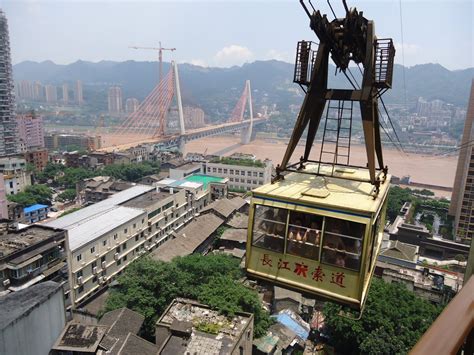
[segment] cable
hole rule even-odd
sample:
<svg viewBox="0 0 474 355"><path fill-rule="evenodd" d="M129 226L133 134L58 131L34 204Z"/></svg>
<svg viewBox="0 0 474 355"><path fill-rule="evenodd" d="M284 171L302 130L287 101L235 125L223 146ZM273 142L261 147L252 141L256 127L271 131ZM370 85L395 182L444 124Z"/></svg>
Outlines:
<svg viewBox="0 0 474 355"><path fill-rule="evenodd" d="M403 25L402 6L402 2L403 1L399 0L400 24L401 35L402 47L402 61L403 71L402 69L403 75L404 95L404 99L405 111L407 111L407 99L406 78L405 68L404 51L404 42Z"/></svg>
<svg viewBox="0 0 474 355"><path fill-rule="evenodd" d="M391 126L398 141L400 145L402 145L399 138L392 121L387 109L383 100L381 96L380 99L380 100L386 113L389 120ZM402 149L403 151L403 146ZM380 110L379 111L380 113Z"/></svg>

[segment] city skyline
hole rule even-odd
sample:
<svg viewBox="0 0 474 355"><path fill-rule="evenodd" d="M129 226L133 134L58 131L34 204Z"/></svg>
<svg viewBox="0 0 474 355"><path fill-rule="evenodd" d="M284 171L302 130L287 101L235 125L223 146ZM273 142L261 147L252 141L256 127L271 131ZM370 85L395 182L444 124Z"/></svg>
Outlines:
<svg viewBox="0 0 474 355"><path fill-rule="evenodd" d="M168 61L173 58L179 61L205 66L227 67L257 60L275 59L293 63L295 43L300 39L317 39L308 27L309 21L299 5L292 1L270 2L266 1L211 2L162 2L108 1L96 2L83 0L65 3L59 1L47 2L40 0L16 1L6 0L3 7L11 22L12 50L13 64L27 60L40 61L49 60L62 64L83 60L96 62L102 60L122 61L127 60L157 60L157 53L153 51L129 49L134 45L156 47L160 40L165 47L176 47L177 51L172 55L165 53L164 60ZM473 66L472 25L473 4L466 0L457 0L453 7L453 2L437 1L429 4L424 1L402 1L402 17L398 1L388 0L381 2L367 1L349 2L348 5L363 8L366 17L375 19L377 30L381 37L393 37L398 50L396 58L397 63L409 66L431 62L440 64L449 69L461 69ZM342 4L334 0L332 4L338 16L342 14ZM323 13L331 13L326 3L317 3ZM42 43L41 47L31 49L31 42ZM275 24L274 19L284 19L284 27L279 23ZM436 26L435 23L448 23L450 26ZM40 38L50 38L48 42L41 42Z"/></svg>

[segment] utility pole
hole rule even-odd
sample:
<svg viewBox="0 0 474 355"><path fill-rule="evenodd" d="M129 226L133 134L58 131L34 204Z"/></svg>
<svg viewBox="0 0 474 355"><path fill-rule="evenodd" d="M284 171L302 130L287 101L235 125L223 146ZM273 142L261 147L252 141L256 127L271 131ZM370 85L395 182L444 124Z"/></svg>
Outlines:
<svg viewBox="0 0 474 355"><path fill-rule="evenodd" d="M166 48L162 47L161 42L160 40L159 45L159 47L148 47L132 46L128 47L130 48L137 49L154 50L158 51L159 57L159 76L158 85L161 81L162 77L162 52L165 51L170 51L172 52L176 50L176 48Z"/></svg>

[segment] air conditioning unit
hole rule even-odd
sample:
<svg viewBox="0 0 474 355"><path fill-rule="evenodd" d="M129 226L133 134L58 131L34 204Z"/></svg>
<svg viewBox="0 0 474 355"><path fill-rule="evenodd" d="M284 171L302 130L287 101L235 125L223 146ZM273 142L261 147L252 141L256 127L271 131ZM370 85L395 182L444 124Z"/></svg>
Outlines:
<svg viewBox="0 0 474 355"><path fill-rule="evenodd" d="M77 283L80 285L84 284L83 283L83 279L81 275L79 278L78 276Z"/></svg>
<svg viewBox="0 0 474 355"><path fill-rule="evenodd" d="M3 279L3 285L4 287L8 287L10 284L10 280L9 279L5 279L4 281Z"/></svg>
<svg viewBox="0 0 474 355"><path fill-rule="evenodd" d="M101 264L102 269L106 269L106 261L103 261Z"/></svg>
<svg viewBox="0 0 474 355"><path fill-rule="evenodd" d="M95 256L97 258L101 255L98 253L96 253Z"/></svg>
<svg viewBox="0 0 474 355"><path fill-rule="evenodd" d="M105 282L105 278L103 277L99 277L98 281L99 281L100 284L103 284Z"/></svg>
<svg viewBox="0 0 474 355"><path fill-rule="evenodd" d="M115 253L114 256L114 260L118 260L119 258L119 253Z"/></svg>
<svg viewBox="0 0 474 355"><path fill-rule="evenodd" d="M92 272L95 276L97 273L97 267L94 267L92 271Z"/></svg>

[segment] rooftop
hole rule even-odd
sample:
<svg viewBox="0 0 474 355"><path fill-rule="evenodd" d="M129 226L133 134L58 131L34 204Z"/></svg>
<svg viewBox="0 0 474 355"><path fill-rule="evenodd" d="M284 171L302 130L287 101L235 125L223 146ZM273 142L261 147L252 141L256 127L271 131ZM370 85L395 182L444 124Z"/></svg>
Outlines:
<svg viewBox="0 0 474 355"><path fill-rule="evenodd" d="M372 193L373 189L373 185L368 182L355 181L352 179L369 179L369 174L366 169L336 168L334 174L339 177L320 176L296 173L290 173L285 175L285 179L274 183L261 186L252 191L252 195L257 202L268 197L274 200L292 201L298 204L316 206L338 210L344 209L349 210L354 214L365 216L369 213L374 213L379 209L384 197L387 193L389 187L390 175L388 175L386 180L380 187L380 191L378 195L375 199ZM308 163L305 167L305 172L317 172L318 164ZM328 175L332 172L332 167L327 165L321 165L321 172Z"/></svg>
<svg viewBox="0 0 474 355"><path fill-rule="evenodd" d="M181 170L186 170L201 169L201 165L199 164L191 163L189 162L187 163L176 168L176 169Z"/></svg>
<svg viewBox="0 0 474 355"><path fill-rule="evenodd" d="M35 308L49 299L50 297L58 292L62 292L62 286L56 282L50 281L46 281L19 291L8 294L4 296L0 297L0 330L4 329L17 320L27 315Z"/></svg>
<svg viewBox="0 0 474 355"><path fill-rule="evenodd" d="M155 204L155 203L171 196L170 192L166 191L159 191L153 190L147 192L128 201L122 204L122 206L146 209L148 207Z"/></svg>
<svg viewBox="0 0 474 355"><path fill-rule="evenodd" d="M68 323L54 345L52 349L60 351L68 352L72 351L77 352L90 352L94 353L97 351L100 342L108 330L107 326L94 325L90 324Z"/></svg>
<svg viewBox="0 0 474 355"><path fill-rule="evenodd" d="M225 198L216 200L203 209L202 212L212 210L216 212L225 218L228 218L232 213L241 208L247 203L245 200L240 197L234 197L233 199L229 199Z"/></svg>
<svg viewBox="0 0 474 355"><path fill-rule="evenodd" d="M192 325L190 338L182 338L174 334L165 344L162 351L163 354L171 353L192 354L224 354L231 353L236 342L252 320L252 315L245 313L239 313L231 319L224 316L206 306L195 301L183 299L175 299L158 321L156 325L166 326L170 328L173 334L173 329L184 329Z"/></svg>
<svg viewBox="0 0 474 355"><path fill-rule="evenodd" d="M119 206L115 206L88 219L79 221L66 227L69 237L69 247L71 251L75 251L85 245L108 232L126 223L130 220L146 213L144 210L134 208Z"/></svg>
<svg viewBox="0 0 474 355"><path fill-rule="evenodd" d="M241 243L245 243L247 240L247 229L238 229L228 228L230 229L226 229L220 238L221 240L232 241Z"/></svg>
<svg viewBox="0 0 474 355"><path fill-rule="evenodd" d="M25 208L24 209L24 213L30 213L41 209L48 208L49 206L41 204L37 204L29 206Z"/></svg>
<svg viewBox="0 0 474 355"><path fill-rule="evenodd" d="M202 174L194 174L185 178L186 181L191 182L201 183L203 185L204 189L208 189L208 184L214 182L223 183L225 179L221 178Z"/></svg>
<svg viewBox="0 0 474 355"><path fill-rule="evenodd" d="M176 238L168 241L151 253L154 260L170 261L175 257L188 255L193 253L204 241L212 235L223 222L223 220L213 214L206 214L197 217L183 228L176 236Z"/></svg>
<svg viewBox="0 0 474 355"><path fill-rule="evenodd" d="M63 232L60 230L40 225L30 225L25 228L20 230L10 230L5 234L0 236L0 258L2 258L19 251L46 240L57 234Z"/></svg>
<svg viewBox="0 0 474 355"><path fill-rule="evenodd" d="M77 211L47 223L44 225L57 228L69 229L75 225L75 224L88 222L91 218L95 218L99 214L109 211L118 205L138 196L154 189L152 186L142 185L136 185L128 189L119 192L102 201L96 203L81 209Z"/></svg>
<svg viewBox="0 0 474 355"><path fill-rule="evenodd" d="M381 251L380 255L413 262L416 261L416 256L418 252L418 247L413 245L408 244L397 241L390 241L390 245L388 249Z"/></svg>
<svg viewBox="0 0 474 355"><path fill-rule="evenodd" d="M226 222L226 224L233 228L238 229L247 229L248 227L248 215L247 215L243 213L237 212L230 220Z"/></svg>

